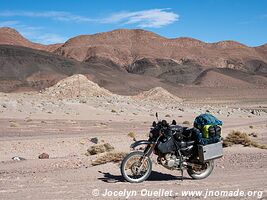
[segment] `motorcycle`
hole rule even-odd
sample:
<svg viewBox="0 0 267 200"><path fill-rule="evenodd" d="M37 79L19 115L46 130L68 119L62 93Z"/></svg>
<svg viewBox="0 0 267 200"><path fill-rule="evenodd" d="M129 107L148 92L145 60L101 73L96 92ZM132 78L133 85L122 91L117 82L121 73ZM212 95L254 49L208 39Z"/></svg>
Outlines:
<svg viewBox="0 0 267 200"><path fill-rule="evenodd" d="M158 115L156 112L156 115L158 122L153 121L148 140L142 140L134 142L130 147L134 150L125 157L122 162L120 167L121 173L125 180L132 183L139 183L145 181L150 176L152 169L152 162L150 156L154 153L157 157L157 163L170 170L180 170L183 178L183 172L185 169L191 178L196 179L203 179L209 176L212 172L214 168L214 160L223 156L221 141L216 143L203 146L198 144L194 133L195 129L191 127L191 129L177 125L174 119L171 124L168 124L166 120L158 120ZM146 146L143 151L135 150L138 146L144 145Z"/></svg>

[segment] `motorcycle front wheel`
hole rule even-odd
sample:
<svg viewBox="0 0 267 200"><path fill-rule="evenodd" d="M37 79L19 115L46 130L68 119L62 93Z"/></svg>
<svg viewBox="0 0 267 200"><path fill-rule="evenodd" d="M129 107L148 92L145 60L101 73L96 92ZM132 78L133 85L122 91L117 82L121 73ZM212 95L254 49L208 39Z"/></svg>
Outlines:
<svg viewBox="0 0 267 200"><path fill-rule="evenodd" d="M152 169L152 163L150 158L148 157L144 157L144 153L139 151L134 151L127 155L123 160L121 164L121 173L124 178L129 182L134 183L139 183L144 181L150 176Z"/></svg>
<svg viewBox="0 0 267 200"><path fill-rule="evenodd" d="M204 163L199 167L189 167L187 170L188 173L190 177L192 177L194 179L203 179L207 177L212 173L214 166L214 161L212 160L210 161L209 161L205 163Z"/></svg>

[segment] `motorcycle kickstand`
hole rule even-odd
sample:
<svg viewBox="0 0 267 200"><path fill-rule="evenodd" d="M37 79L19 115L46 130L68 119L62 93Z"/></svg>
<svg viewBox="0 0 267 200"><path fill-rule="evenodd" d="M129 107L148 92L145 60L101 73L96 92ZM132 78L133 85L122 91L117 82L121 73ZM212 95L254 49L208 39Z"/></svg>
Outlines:
<svg viewBox="0 0 267 200"><path fill-rule="evenodd" d="M184 177L183 176L184 172L183 171L185 170L181 169L181 181L183 181Z"/></svg>

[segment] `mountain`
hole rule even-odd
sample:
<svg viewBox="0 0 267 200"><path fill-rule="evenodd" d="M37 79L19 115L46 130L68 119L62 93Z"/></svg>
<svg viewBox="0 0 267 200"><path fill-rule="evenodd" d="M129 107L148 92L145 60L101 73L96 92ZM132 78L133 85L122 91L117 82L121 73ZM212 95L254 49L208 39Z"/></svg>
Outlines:
<svg viewBox="0 0 267 200"><path fill-rule="evenodd" d="M8 92L26 90L40 90L53 85L62 79L75 74L83 74L90 80L115 93L129 95L136 94L142 91L157 87L166 89L179 96L192 96L195 92L209 90L219 94L222 88L230 89L267 88L267 44L257 47L249 47L233 41L225 41L214 43L205 43L201 41L189 38L167 39L151 32L138 29L130 30L123 29L91 35L83 35L72 38L63 44L49 45L44 45L30 42L13 29L7 28L0 28L0 91Z"/></svg>
<svg viewBox="0 0 267 200"><path fill-rule="evenodd" d="M42 51L20 46L0 45L0 72L0 91L8 92L22 89L29 90L39 90L52 85L56 83L63 78L64 78L75 73L79 66L78 62L61 57L48 52Z"/></svg>
<svg viewBox="0 0 267 200"><path fill-rule="evenodd" d="M125 94L134 94L140 91L147 90L157 85L165 88L169 86L165 84L158 79L151 77L144 78L144 76L132 74L129 73L125 70L118 70L119 67L109 62L111 61L92 59L84 64L73 59L69 59L52 53L43 51L20 46L6 45L0 45L0 91L5 92L10 92L26 90L36 90L38 91L56 84L59 80L75 74L84 74L91 80L108 89L116 93Z"/></svg>
<svg viewBox="0 0 267 200"><path fill-rule="evenodd" d="M17 46L21 46L28 47L33 49L49 51L51 52L55 50L61 46L61 44L44 45L36 43L34 43L30 41L25 38L18 32L14 29L6 27L2 27L1 29L0 27L0 44L13 45Z"/></svg>
<svg viewBox="0 0 267 200"><path fill-rule="evenodd" d="M56 54L86 62L89 58L96 57L108 59L125 69L131 68L131 71L135 71L133 64L144 59L163 59L172 60L178 64L185 64L189 61L207 68L213 67L220 68L228 68L237 69L245 71L254 71L254 69L247 69L247 64L251 65L252 63L254 68L256 68L260 65L266 68L267 66L267 62L266 47L249 47L233 41L225 41L214 43L206 43L190 38L182 38L168 39L148 31L137 29L133 30L122 29L91 35L82 35L70 39L55 51Z"/></svg>

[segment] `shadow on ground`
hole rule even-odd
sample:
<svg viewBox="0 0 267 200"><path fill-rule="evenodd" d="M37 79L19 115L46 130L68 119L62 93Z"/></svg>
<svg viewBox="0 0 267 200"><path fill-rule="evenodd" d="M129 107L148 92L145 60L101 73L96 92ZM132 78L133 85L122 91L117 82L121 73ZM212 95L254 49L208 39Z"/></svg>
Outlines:
<svg viewBox="0 0 267 200"><path fill-rule="evenodd" d="M174 176L170 174L165 174L160 172L152 171L150 176L149 177L146 181L163 181L178 180L182 180L182 177L180 176ZM104 182L113 183L119 182L123 182L126 180L120 175L112 175L112 174L99 171L99 173L103 174L104 177L102 178L97 178L100 180ZM184 177L183 178L184 180L189 179L191 179L192 178Z"/></svg>

